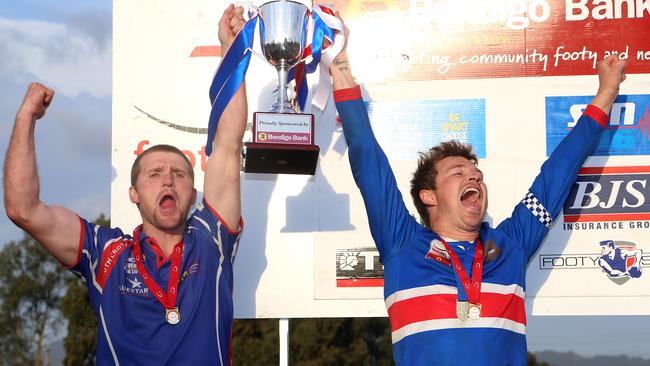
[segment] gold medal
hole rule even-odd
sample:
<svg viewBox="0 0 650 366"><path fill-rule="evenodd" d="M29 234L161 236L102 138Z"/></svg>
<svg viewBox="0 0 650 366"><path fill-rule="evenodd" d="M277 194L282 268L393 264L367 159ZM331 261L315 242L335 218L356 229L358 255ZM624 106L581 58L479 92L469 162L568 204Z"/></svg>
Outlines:
<svg viewBox="0 0 650 366"><path fill-rule="evenodd" d="M177 307L173 307L175 308L166 309L166 317L165 315L166 320L169 324L174 325L178 324L180 321L180 313Z"/></svg>
<svg viewBox="0 0 650 366"><path fill-rule="evenodd" d="M481 311L482 305L480 304L469 304L468 313L469 318L473 320L477 320L480 319L481 315Z"/></svg>
<svg viewBox="0 0 650 366"><path fill-rule="evenodd" d="M464 321L467 320L468 316L469 304L467 301L457 301L456 308L456 312L457 316L460 321Z"/></svg>

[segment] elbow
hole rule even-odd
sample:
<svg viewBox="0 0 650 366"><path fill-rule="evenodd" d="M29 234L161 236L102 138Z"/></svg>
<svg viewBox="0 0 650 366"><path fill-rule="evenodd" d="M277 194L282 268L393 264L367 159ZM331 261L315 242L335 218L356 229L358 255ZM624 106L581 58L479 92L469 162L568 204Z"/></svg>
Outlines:
<svg viewBox="0 0 650 366"><path fill-rule="evenodd" d="M16 208L6 204L5 207L6 214L9 219L15 224L18 226L23 227L27 219L26 215L20 210L16 209Z"/></svg>
<svg viewBox="0 0 650 366"><path fill-rule="evenodd" d="M5 211L8 218L16 225L22 228L27 226L33 211L29 209L28 206L15 203L10 200L5 199Z"/></svg>

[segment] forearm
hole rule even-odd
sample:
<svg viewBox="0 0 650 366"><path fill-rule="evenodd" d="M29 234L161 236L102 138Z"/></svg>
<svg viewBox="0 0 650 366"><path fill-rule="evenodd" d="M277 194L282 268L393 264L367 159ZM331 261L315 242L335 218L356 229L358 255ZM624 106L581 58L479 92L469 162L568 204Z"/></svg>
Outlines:
<svg viewBox="0 0 650 366"><path fill-rule="evenodd" d="M218 213L229 228L236 231L238 227L241 214L240 183L240 161L243 136L246 128L247 116L247 103L244 84L242 84L225 109L219 121L213 144L213 151L207 163L204 184L204 196L209 205Z"/></svg>
<svg viewBox="0 0 650 366"><path fill-rule="evenodd" d="M5 209L10 219L22 227L31 214L41 203L39 196L40 185L36 165L34 136L35 119L33 115L18 112L5 160L4 171L4 181Z"/></svg>
<svg viewBox="0 0 650 366"><path fill-rule="evenodd" d="M330 66L330 73L332 78L333 88L335 91L338 90L350 88L356 86L356 82L354 81L348 59L346 50L344 50L335 58Z"/></svg>
<svg viewBox="0 0 650 366"><path fill-rule="evenodd" d="M603 88L599 88L597 95L591 100L590 104L602 110L605 114L609 114L611 110L614 101L617 97L619 92L618 88L613 89L612 87L607 89Z"/></svg>

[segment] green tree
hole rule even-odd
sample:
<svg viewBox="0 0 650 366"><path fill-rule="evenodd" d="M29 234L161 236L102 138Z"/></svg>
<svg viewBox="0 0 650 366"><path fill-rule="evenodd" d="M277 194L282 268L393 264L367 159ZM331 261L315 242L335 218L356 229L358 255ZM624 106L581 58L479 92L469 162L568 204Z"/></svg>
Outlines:
<svg viewBox="0 0 650 366"><path fill-rule="evenodd" d="M277 319L235 319L233 323L232 360L232 366L264 365L277 365L279 360L279 328Z"/></svg>
<svg viewBox="0 0 650 366"><path fill-rule="evenodd" d="M68 320L67 334L64 340L64 346L66 353L63 363L68 366L95 365L95 359L97 336L97 321L95 315L88 298L88 292L84 283L76 277L69 281L67 291L61 303L61 310L63 317Z"/></svg>
<svg viewBox="0 0 650 366"><path fill-rule="evenodd" d="M66 353L64 361L64 365L75 366L80 365L95 365L95 358L97 342L97 334L98 330L96 317L89 300L87 287L78 277L72 277L67 285L67 292L61 302L61 310L63 317L68 321L67 331L67 335L64 340L64 346ZM93 223L108 227L110 226L110 220L102 214Z"/></svg>
<svg viewBox="0 0 650 366"><path fill-rule="evenodd" d="M539 363L537 362L536 357L533 353L529 352L528 353L528 366L550 366L549 364L545 362Z"/></svg>
<svg viewBox="0 0 650 366"><path fill-rule="evenodd" d="M59 304L65 290L70 275L60 268L60 264L30 236L26 234L20 242L13 241L5 245L0 254L0 322L0 364L23 365L31 364L38 365L46 363L48 359L46 344L56 336L62 324L59 309Z"/></svg>
<svg viewBox="0 0 650 366"><path fill-rule="evenodd" d="M378 366L393 365L388 318L341 318L327 319L290 319L289 364L294 365L316 366L323 365L374 365ZM235 320L233 327L233 339L232 356L233 366L244 365L277 365L279 358L279 332L277 319L258 319L256 320Z"/></svg>

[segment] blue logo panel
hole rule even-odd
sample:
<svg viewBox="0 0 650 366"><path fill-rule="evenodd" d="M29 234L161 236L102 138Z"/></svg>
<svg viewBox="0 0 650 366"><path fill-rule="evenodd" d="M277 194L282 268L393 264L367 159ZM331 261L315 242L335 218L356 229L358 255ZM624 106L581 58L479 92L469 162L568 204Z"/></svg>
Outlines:
<svg viewBox="0 0 650 366"><path fill-rule="evenodd" d="M471 143L478 158L486 158L485 125L485 99L459 99L452 100L403 101L399 102L382 101L378 102L367 102L368 109L373 130L378 140L389 159L394 160L412 160L418 158L418 152L426 151L443 141L454 140Z"/></svg>
<svg viewBox="0 0 650 366"><path fill-rule="evenodd" d="M650 95L621 95L616 99L611 111L609 124L604 131L593 154L597 156L633 155L650 155L650 120L649 116L650 100ZM547 146L546 151L547 157L569 132L575 124L593 97L589 96L580 96L576 97L546 97L546 136Z"/></svg>

